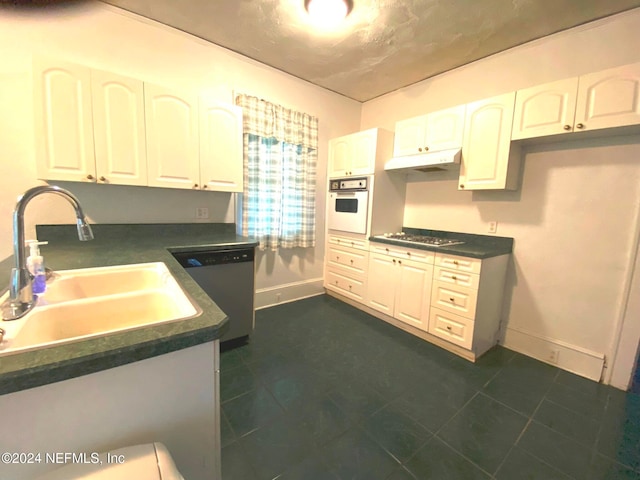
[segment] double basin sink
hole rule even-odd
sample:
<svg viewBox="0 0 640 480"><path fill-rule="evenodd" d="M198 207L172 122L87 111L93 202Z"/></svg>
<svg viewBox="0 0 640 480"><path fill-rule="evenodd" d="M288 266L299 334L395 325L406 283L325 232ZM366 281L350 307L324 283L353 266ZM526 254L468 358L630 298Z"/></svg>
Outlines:
<svg viewBox="0 0 640 480"><path fill-rule="evenodd" d="M47 291L39 298L36 306L25 317L10 321L0 321L0 326L5 332L0 347L0 356L8 355L120 332L193 317L200 313L199 308L190 300L163 262L71 270L55 272L52 278L47 281ZM0 304L7 299L8 293L0 298Z"/></svg>

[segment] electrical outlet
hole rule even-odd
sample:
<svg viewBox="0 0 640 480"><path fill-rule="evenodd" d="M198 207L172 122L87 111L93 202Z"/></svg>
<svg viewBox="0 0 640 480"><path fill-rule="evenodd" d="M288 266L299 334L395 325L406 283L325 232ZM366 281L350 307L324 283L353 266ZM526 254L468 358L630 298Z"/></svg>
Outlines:
<svg viewBox="0 0 640 480"><path fill-rule="evenodd" d="M551 350L548 355L548 361L554 364L558 364L559 350Z"/></svg>
<svg viewBox="0 0 640 480"><path fill-rule="evenodd" d="M488 233L496 233L497 231L497 221L490 221L488 225Z"/></svg>
<svg viewBox="0 0 640 480"><path fill-rule="evenodd" d="M197 207L195 213L195 218L198 219L208 219L209 217L209 209L206 207Z"/></svg>

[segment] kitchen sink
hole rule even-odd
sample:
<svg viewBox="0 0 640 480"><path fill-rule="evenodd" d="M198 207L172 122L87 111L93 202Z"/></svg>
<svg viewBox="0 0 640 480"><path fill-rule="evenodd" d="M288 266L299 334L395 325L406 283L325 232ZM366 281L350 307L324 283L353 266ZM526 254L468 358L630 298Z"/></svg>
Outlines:
<svg viewBox="0 0 640 480"><path fill-rule="evenodd" d="M151 289L179 288L165 264L160 262L151 263L80 269L55 272L52 279L47 282L47 289L39 304L52 304L69 301Z"/></svg>
<svg viewBox="0 0 640 480"><path fill-rule="evenodd" d="M183 319L195 316L199 311L182 289L164 263L153 263L72 270L57 272L37 306L21 319L9 321L0 321L0 327L6 331L0 347L0 356L57 345Z"/></svg>

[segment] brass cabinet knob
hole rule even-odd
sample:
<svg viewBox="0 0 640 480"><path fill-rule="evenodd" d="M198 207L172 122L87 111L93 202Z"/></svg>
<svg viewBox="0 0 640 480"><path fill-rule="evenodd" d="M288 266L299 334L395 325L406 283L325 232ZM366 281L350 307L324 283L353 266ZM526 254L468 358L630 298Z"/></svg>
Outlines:
<svg viewBox="0 0 640 480"><path fill-rule="evenodd" d="M447 330L451 331L452 327L450 326L445 327L447 328Z"/></svg>
<svg viewBox="0 0 640 480"><path fill-rule="evenodd" d="M102 182L106 182L107 180L104 176L100 176L99 179Z"/></svg>
<svg viewBox="0 0 640 480"><path fill-rule="evenodd" d="M411 256L411 252L407 252L407 256Z"/></svg>
<svg viewBox="0 0 640 480"><path fill-rule="evenodd" d="M422 152L422 148L420 146L418 149L419 152Z"/></svg>
<svg viewBox="0 0 640 480"><path fill-rule="evenodd" d="M93 180L94 179L93 175L89 174L85 177L89 180Z"/></svg>
<svg viewBox="0 0 640 480"><path fill-rule="evenodd" d="M336 256L336 260L339 260L340 257L338 256Z"/></svg>
<svg viewBox="0 0 640 480"><path fill-rule="evenodd" d="M450 297L449 300L453 303L455 303L455 299L452 297Z"/></svg>
<svg viewBox="0 0 640 480"><path fill-rule="evenodd" d="M426 153L429 149L429 147L425 146L424 149L424 150Z"/></svg>
<svg viewBox="0 0 640 480"><path fill-rule="evenodd" d="M579 122L576 126L576 128L581 129L582 129L586 126L584 124L580 123Z"/></svg>
<svg viewBox="0 0 640 480"><path fill-rule="evenodd" d="M353 264L354 262L353 258L352 260L351 258L350 263Z"/></svg>
<svg viewBox="0 0 640 480"><path fill-rule="evenodd" d="M451 278L454 280L457 280L457 276L453 275Z"/></svg>
<svg viewBox="0 0 640 480"><path fill-rule="evenodd" d="M203 185L202 188L202 189L206 189L209 187L207 185Z"/></svg>
<svg viewBox="0 0 640 480"><path fill-rule="evenodd" d="M398 264L400 264L401 266L402 262L401 260L400 260L398 260Z"/></svg>
<svg viewBox="0 0 640 480"><path fill-rule="evenodd" d="M194 184L193 188L196 189L198 188L198 184Z"/></svg>
<svg viewBox="0 0 640 480"><path fill-rule="evenodd" d="M563 126L564 130L571 130L571 126L569 125L565 125Z"/></svg>
<svg viewBox="0 0 640 480"><path fill-rule="evenodd" d="M464 184L460 184L460 189L464 189L464 187L465 189Z"/></svg>

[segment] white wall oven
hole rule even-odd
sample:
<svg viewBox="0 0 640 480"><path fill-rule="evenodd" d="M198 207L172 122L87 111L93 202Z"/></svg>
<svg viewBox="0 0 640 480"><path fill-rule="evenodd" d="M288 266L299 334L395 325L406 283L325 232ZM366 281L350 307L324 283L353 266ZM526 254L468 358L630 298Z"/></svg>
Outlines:
<svg viewBox="0 0 640 480"><path fill-rule="evenodd" d="M371 181L371 177L335 179L330 180L328 214L328 229L337 230L361 234L365 234L367 230L368 207L369 197L369 189Z"/></svg>

